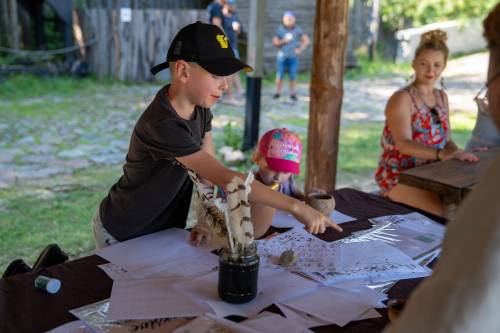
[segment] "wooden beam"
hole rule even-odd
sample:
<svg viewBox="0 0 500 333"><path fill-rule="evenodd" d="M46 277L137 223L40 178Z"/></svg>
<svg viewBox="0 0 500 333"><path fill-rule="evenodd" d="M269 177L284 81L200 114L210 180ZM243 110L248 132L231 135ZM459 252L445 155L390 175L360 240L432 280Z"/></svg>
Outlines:
<svg viewBox="0 0 500 333"><path fill-rule="evenodd" d="M243 145L243 150L248 150L253 148L257 143L259 135L260 114L261 86L263 71L264 29L266 21L266 0L251 0L249 4L250 9L250 13L248 33L247 56L247 63L253 67L253 71L247 75L245 114L244 136Z"/></svg>
<svg viewBox="0 0 500 333"><path fill-rule="evenodd" d="M330 192L335 189L340 121L343 92L344 61L348 35L348 11L349 7L348 0L317 0L313 46L313 58L310 88L310 102L307 155L306 190L313 188L320 188Z"/></svg>
<svg viewBox="0 0 500 333"><path fill-rule="evenodd" d="M11 43L10 47L14 49L19 49L20 33L19 35L18 13L17 0L10 0L10 4L9 8L10 10L9 14L10 18L11 30L10 29L9 34L11 37Z"/></svg>

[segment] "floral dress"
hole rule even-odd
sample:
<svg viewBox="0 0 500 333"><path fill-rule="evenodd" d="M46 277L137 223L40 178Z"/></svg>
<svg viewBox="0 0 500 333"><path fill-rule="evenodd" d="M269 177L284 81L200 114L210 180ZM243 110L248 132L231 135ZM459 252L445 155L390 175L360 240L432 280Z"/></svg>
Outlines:
<svg viewBox="0 0 500 333"><path fill-rule="evenodd" d="M412 133L412 140L419 143L435 148L443 149L449 138L448 110L445 105L443 91L435 89L434 92L436 101L436 105L432 108L428 106L422 101L417 104L417 96L407 87L402 90L408 93L412 101L411 121ZM384 196L397 184L400 173L405 170L428 163L434 162L434 160L421 159L401 153L396 146L395 142L386 120L381 139L381 145L383 150L375 174L375 178Z"/></svg>

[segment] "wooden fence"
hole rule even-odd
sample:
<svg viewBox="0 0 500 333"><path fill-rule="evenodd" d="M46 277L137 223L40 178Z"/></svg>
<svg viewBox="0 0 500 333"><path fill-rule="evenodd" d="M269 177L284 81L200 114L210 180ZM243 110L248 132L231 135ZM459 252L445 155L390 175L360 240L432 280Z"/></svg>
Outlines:
<svg viewBox="0 0 500 333"><path fill-rule="evenodd" d="M164 61L171 41L181 27L198 20L205 20L206 11L192 9L188 10L178 9L173 10L157 9L127 9L125 14L122 9L86 8L77 8L78 21L82 31L83 40L90 40L94 38L98 41L87 49L85 57L89 64L90 69L98 78L111 77L121 80L129 80L137 82L151 80L150 68L160 62Z"/></svg>

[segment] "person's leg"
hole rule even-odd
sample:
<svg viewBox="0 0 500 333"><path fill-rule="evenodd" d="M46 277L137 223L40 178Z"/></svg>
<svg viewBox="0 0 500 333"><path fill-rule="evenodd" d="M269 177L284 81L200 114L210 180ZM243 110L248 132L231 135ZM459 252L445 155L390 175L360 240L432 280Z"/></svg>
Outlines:
<svg viewBox="0 0 500 333"><path fill-rule="evenodd" d="M96 251L97 250L120 242L116 239L111 235L110 235L104 227L102 223L100 218L99 209L97 211L93 219L92 226L94 239L96 247Z"/></svg>
<svg viewBox="0 0 500 333"><path fill-rule="evenodd" d="M234 92L237 98L242 97L242 91L240 77L239 73L234 73L236 74L232 75L232 79L234 84L235 91ZM237 58L240 59L240 57L239 52L237 48L234 48L233 50Z"/></svg>
<svg viewBox="0 0 500 333"><path fill-rule="evenodd" d="M239 96L237 97L241 97L242 95L242 89L241 84L240 77L239 73L236 73L232 76L235 89L235 94Z"/></svg>
<svg viewBox="0 0 500 333"><path fill-rule="evenodd" d="M433 192L428 191L414 187L401 184L397 184L387 195L389 199L396 202L401 203L417 208L427 211L439 216L445 216L446 210L444 205L437 194Z"/></svg>
<svg viewBox="0 0 500 333"><path fill-rule="evenodd" d="M276 65L277 65L276 73L275 90L274 98L279 98L281 93L282 83L283 78L285 70L285 58L282 56L278 56Z"/></svg>
<svg viewBox="0 0 500 333"><path fill-rule="evenodd" d="M253 203L251 205L251 215L253 223L254 229L254 235L255 239L262 237L267 231L271 225L276 209L271 207L259 204Z"/></svg>
<svg viewBox="0 0 500 333"><path fill-rule="evenodd" d="M296 91L296 85L298 66L298 59L299 58L295 57L289 59L289 76L290 80L289 84L290 90L291 99L293 100L297 100Z"/></svg>

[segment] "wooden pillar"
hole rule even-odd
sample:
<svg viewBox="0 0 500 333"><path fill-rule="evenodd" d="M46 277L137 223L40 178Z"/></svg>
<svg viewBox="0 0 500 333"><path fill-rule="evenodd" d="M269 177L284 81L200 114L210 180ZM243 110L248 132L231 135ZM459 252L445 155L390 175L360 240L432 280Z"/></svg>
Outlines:
<svg viewBox="0 0 500 333"><path fill-rule="evenodd" d="M317 0L314 35L313 60L310 87L310 105L307 154L306 189L319 188L329 191L335 190L340 120L343 91L344 59L348 35L348 11L349 7L348 0Z"/></svg>
<svg viewBox="0 0 500 333"><path fill-rule="evenodd" d="M10 47L9 38L9 36L8 32L10 28L9 11L8 1L6 0L0 0L0 45L8 47Z"/></svg>
<svg viewBox="0 0 500 333"><path fill-rule="evenodd" d="M17 0L10 0L9 12L11 29L9 33L11 39L11 43L10 47L14 49L19 49L20 34L19 32L18 13Z"/></svg>
<svg viewBox="0 0 500 333"><path fill-rule="evenodd" d="M43 4L44 0L37 0L32 2L33 9L33 13L34 25L33 25L35 37L35 46L37 50L41 50L46 48L45 41L45 32L44 34L45 27L43 13Z"/></svg>
<svg viewBox="0 0 500 333"><path fill-rule="evenodd" d="M247 52L247 63L253 67L253 71L247 75L246 96L244 133L243 150L247 150L251 149L256 145L259 136L260 112L261 90L261 84L263 72L263 59L264 37L264 32L266 17L266 0L251 0L249 4L250 12Z"/></svg>

